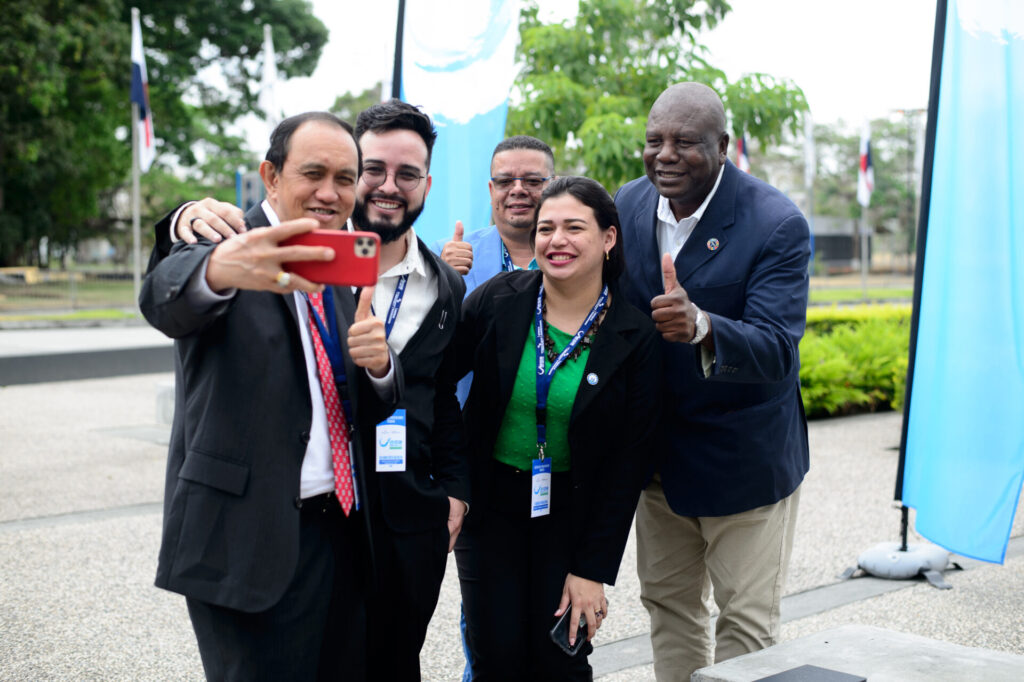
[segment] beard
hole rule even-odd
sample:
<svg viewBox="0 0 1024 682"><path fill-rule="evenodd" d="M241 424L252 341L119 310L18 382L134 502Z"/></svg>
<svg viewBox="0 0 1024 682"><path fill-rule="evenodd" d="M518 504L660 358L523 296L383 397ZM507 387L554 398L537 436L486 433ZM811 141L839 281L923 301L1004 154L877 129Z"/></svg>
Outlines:
<svg viewBox="0 0 1024 682"><path fill-rule="evenodd" d="M366 202L374 195L370 194L365 200L356 200L351 217L354 226L358 229L376 233L381 239L382 244L387 244L395 241L404 236L423 210L423 204L411 210L405 200L397 199L405 204L405 208L402 220L396 225L381 220L373 221L369 218L366 209Z"/></svg>

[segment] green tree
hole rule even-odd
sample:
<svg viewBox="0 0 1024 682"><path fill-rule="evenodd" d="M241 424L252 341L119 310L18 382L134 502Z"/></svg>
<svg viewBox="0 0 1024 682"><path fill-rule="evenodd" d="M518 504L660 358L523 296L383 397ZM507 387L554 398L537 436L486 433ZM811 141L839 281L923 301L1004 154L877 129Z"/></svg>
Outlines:
<svg viewBox="0 0 1024 682"><path fill-rule="evenodd" d="M58 251L99 229L101 210L110 198L109 189L122 180L131 160L124 144L115 138L115 130L127 121L127 59L129 38L120 22L121 3L116 0L94 0L88 3L54 0L16 0L6 3L0 25L0 264L16 262L39 264L39 239L46 235Z"/></svg>
<svg viewBox="0 0 1024 682"><path fill-rule="evenodd" d="M357 94L347 92L338 96L328 110L354 126L358 114L372 105L380 102L382 98L383 83L379 82Z"/></svg>
<svg viewBox="0 0 1024 682"><path fill-rule="evenodd" d="M735 130L746 130L748 135L764 142L777 141L785 129L796 130L797 113L807 108L802 92L793 83L763 74L749 74L732 83L706 60L706 49L697 43L698 31L714 27L731 8L725 0L666 0L658 3L641 0L580 0L578 15L573 23L545 24L539 20L536 2L528 3L521 13L519 56L524 66L516 82L513 101L519 103L509 109L507 134L532 134L550 143L563 170L584 173L602 182L610 190L643 173L641 150L647 114L655 98L670 84L687 79L706 83L721 94Z"/></svg>
<svg viewBox="0 0 1024 682"><path fill-rule="evenodd" d="M307 0L230 0L214 3L191 0L171 4L152 0L7 0L0 23L0 263L40 263L39 240L47 236L52 252L65 253L82 239L97 234L108 235L123 224L113 200L128 187L131 153L129 139L130 18L132 4L140 9L158 147L157 166L142 178L143 204L154 212L142 214L145 223L167 209L166 184L157 172L160 164L175 160L188 169L182 180L196 189L212 186L232 186L235 168L254 159L232 127L239 116L257 110L263 24L273 25L278 69L283 76L307 75L313 71L327 37L327 29L313 16Z"/></svg>

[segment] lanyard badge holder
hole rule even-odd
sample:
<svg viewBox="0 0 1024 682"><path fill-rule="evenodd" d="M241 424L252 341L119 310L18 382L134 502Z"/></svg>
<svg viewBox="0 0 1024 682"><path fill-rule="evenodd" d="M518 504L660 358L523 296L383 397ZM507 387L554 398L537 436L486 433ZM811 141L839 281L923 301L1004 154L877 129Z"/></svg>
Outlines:
<svg viewBox="0 0 1024 682"><path fill-rule="evenodd" d="M551 460L545 457L547 400L554 374L579 344L605 306L608 298L608 289L606 284L598 299L574 336L553 362L549 368L545 370L545 355L543 309L544 286L540 284L535 312L535 338L537 363L536 370L536 417L538 457L532 461L531 498L531 519L550 514L551 474Z"/></svg>
<svg viewBox="0 0 1024 682"><path fill-rule="evenodd" d="M405 472L407 467L406 418L406 409L400 407L388 418L376 425L375 470L379 472ZM385 321L385 334L388 339L394 327L407 285L409 277L407 273L399 278Z"/></svg>

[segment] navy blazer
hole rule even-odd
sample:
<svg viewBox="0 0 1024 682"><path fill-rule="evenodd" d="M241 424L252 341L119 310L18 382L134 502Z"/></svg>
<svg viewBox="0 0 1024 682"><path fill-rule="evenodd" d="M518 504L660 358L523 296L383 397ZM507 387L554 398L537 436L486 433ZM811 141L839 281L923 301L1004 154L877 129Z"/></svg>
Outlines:
<svg viewBox="0 0 1024 682"><path fill-rule="evenodd" d="M809 467L808 442L799 382L799 342L804 331L808 293L809 227L797 207L779 191L740 170L727 160L717 192L675 261L677 277L692 301L710 316L716 358L709 378L704 377L696 347L662 340L666 402L660 430L661 442L657 466L669 504L676 513L688 516L718 516L742 512L781 500L796 489ZM658 192L646 176L627 183L616 195L627 262L627 295L637 307L650 312L650 300L665 292L656 232Z"/></svg>
<svg viewBox="0 0 1024 682"><path fill-rule="evenodd" d="M611 302L593 342L571 412L569 428L571 499L568 503L573 531L570 570L574 575L614 585L638 498L651 463L653 435L660 411L658 335L650 319L627 302L617 288L611 287ZM471 448L473 483L477 504L466 520L467 524L487 524L486 494L491 490L494 445L512 392L528 331L534 320L536 301L542 276L539 271L515 271L497 274L467 296L458 333L458 354L460 375L471 369L475 372L464 415Z"/></svg>
<svg viewBox="0 0 1024 682"><path fill-rule="evenodd" d="M259 291L240 291L228 301L202 311L193 310L184 296L186 284L216 246L202 238L196 246L179 242L165 259L155 252L140 295L140 308L150 324L175 340L175 406L165 484L163 530L156 585L208 603L250 612L264 611L278 602L294 575L299 554L299 484L312 416L309 385L293 296ZM357 489L365 511L361 515L369 534L369 491L373 489L375 424L389 416L396 405L380 400L363 370L353 364L345 346L349 321L354 318L355 300L349 287L334 288L334 297L354 417L353 439L357 471ZM255 228L269 225L259 205L246 214L247 222ZM401 399L403 384L401 363L395 363L396 399Z"/></svg>

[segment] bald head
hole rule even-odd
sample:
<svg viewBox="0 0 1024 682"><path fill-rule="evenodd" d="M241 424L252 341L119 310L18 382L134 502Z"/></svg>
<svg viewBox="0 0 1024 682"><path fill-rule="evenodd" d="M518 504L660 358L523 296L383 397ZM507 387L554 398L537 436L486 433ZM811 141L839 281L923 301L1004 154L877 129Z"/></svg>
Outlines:
<svg viewBox="0 0 1024 682"><path fill-rule="evenodd" d="M726 118L724 107L720 97L714 90L704 84L693 82L686 82L672 85L660 94L651 109L651 115L673 112L685 112L689 115L703 119L706 124L717 135L725 134Z"/></svg>
<svg viewBox="0 0 1024 682"><path fill-rule="evenodd" d="M688 217L699 207L714 186L722 166L725 162L729 138L725 131L726 119L722 101L715 91L700 83L689 82L672 85L658 97L651 109L648 119L643 157L647 175L662 196L668 198L677 219Z"/></svg>

